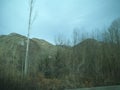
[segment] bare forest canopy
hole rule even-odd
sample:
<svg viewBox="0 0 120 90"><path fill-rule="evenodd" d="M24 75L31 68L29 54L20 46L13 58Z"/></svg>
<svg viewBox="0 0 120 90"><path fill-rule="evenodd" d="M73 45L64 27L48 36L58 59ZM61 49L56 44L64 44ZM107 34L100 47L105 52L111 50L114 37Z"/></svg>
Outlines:
<svg viewBox="0 0 120 90"><path fill-rule="evenodd" d="M24 78L24 63L25 57L26 43L27 37L20 35L16 33L12 33L8 35L1 35L0 38L0 89L3 90L61 90L69 88L91 87L98 86L119 85L120 85L120 20L119 18L115 20L114 20L108 29L103 31L101 35L101 40L94 38L96 37L89 38L81 37L78 31L74 31L73 33L73 37L71 40L67 40L62 37L59 36L59 37L55 39L56 43L56 45L52 45L52 44L44 40L38 39L36 38L30 39L29 49L28 56L29 54L28 61L29 59L28 66L28 76ZM71 47L71 43L72 41L72 45Z"/></svg>

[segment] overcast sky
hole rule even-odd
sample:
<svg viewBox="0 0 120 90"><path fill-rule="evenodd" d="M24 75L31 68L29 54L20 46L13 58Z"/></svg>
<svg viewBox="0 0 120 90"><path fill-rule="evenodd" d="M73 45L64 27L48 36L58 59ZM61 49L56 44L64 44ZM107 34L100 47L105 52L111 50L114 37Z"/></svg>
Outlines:
<svg viewBox="0 0 120 90"><path fill-rule="evenodd" d="M58 36L58 33L62 33L68 37L70 37L74 29L76 29L76 28L81 30L81 32L85 31L89 33L96 29L97 28L101 30L103 29L101 28L107 28L113 20L119 17L120 17L120 0L36 0L35 4L34 5L33 16L36 16L36 18L34 22L33 23L31 32L30 30L31 35L29 36L34 37L36 37L42 39L44 39L52 43L54 42L54 39L57 34ZM27 35L27 30L28 24L27 26L28 21L29 11L29 0L0 0L0 35L3 34L8 34L14 32L24 35Z"/></svg>

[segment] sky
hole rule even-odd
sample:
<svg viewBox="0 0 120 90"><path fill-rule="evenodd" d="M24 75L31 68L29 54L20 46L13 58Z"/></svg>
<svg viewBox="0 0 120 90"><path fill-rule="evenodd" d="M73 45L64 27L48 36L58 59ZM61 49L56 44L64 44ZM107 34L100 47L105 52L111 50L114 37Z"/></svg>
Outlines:
<svg viewBox="0 0 120 90"><path fill-rule="evenodd" d="M94 29L95 30L103 30L103 28L105 28L109 27L112 21L119 17L120 17L120 0L35 0L34 5L34 7L32 17L33 18L35 17L34 22L33 20L32 26L30 32L30 36L31 38L35 37L41 39L43 39L52 43L54 43L56 35L62 34L66 36L67 37L71 37L72 32L76 29L80 30L81 34L83 32L92 33ZM4 34L8 34L13 32L21 34L26 36L27 34L28 23L29 11L29 0L0 0L0 35Z"/></svg>

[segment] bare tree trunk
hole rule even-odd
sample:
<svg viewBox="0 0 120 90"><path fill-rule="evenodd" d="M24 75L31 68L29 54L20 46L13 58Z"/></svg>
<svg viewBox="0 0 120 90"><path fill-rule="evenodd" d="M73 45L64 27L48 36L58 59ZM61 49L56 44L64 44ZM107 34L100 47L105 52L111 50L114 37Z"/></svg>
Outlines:
<svg viewBox="0 0 120 90"><path fill-rule="evenodd" d="M33 5L33 1L35 0L30 0L30 7L29 16L28 29L27 42L26 50L25 63L24 71L25 77L28 73L28 62L29 52L29 48L30 38L29 40L31 26L31 21L32 15Z"/></svg>

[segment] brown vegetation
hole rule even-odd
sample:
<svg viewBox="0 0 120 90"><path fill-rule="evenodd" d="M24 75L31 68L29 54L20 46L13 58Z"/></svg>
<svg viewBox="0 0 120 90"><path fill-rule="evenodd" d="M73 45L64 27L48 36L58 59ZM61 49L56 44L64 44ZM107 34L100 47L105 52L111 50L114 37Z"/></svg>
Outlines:
<svg viewBox="0 0 120 90"><path fill-rule="evenodd" d="M62 90L65 88L91 87L95 86L112 85L120 84L120 52L120 19L116 19L107 30L103 33L102 40L100 41L95 38L90 39L90 38L85 39L81 39L80 36L79 32L75 31L74 30L73 41L72 39L73 44L69 44L69 42L63 39L59 39L56 46L53 45L42 40L42 41L38 39L30 39L29 54L29 63L28 72L29 72L27 77L23 77L24 63L25 54L26 42L26 37L14 33L9 35L0 36L0 80L0 85L2 85L0 89L5 90L7 90L6 89L8 85L9 90L39 90L37 89L44 90Z"/></svg>

